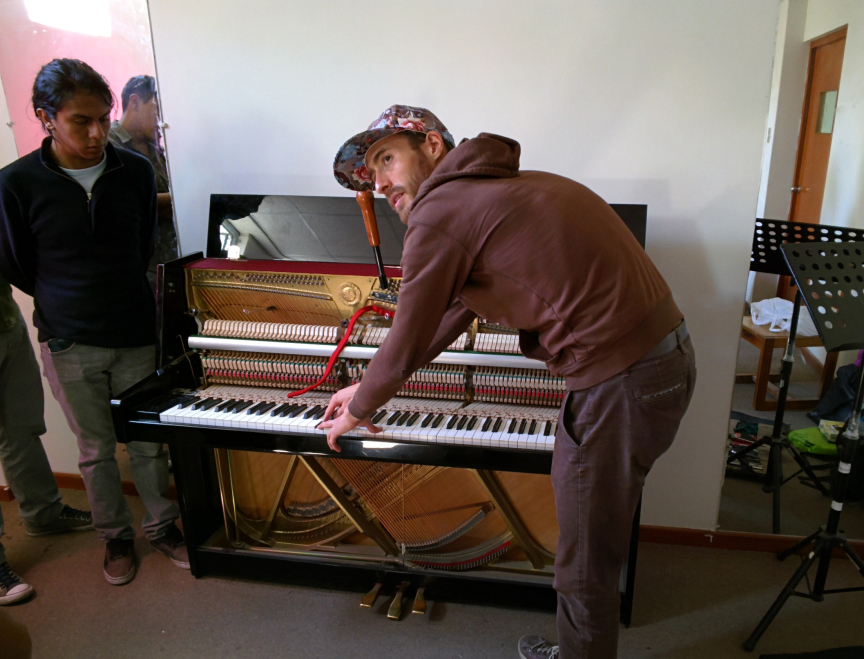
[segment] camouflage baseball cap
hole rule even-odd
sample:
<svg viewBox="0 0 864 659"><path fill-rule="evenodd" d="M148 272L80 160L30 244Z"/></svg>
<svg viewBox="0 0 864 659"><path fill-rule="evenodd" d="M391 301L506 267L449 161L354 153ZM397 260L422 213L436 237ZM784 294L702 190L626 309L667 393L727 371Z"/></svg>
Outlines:
<svg viewBox="0 0 864 659"><path fill-rule="evenodd" d="M454 139L441 122L433 113L426 109L401 105L393 105L382 113L367 129L346 141L339 150L335 158L333 166L335 179L344 187L356 191L373 189L371 178L365 164L365 156L371 146L379 140L402 131L412 131L425 134L433 130L439 132L451 148L455 146Z"/></svg>

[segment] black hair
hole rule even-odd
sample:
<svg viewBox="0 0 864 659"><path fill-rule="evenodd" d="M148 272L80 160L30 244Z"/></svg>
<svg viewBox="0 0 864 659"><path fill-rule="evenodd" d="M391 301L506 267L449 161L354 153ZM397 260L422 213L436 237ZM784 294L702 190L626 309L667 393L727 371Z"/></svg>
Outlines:
<svg viewBox="0 0 864 659"><path fill-rule="evenodd" d="M147 75L139 75L131 78L124 87L121 93L122 112L126 112L130 98L133 94L137 95L143 103L149 102L157 93L155 77Z"/></svg>
<svg viewBox="0 0 864 659"><path fill-rule="evenodd" d="M113 109L115 100L107 80L86 63L76 59L63 58L53 60L41 68L34 81L31 100L34 110L42 109L52 120L56 118L57 113L69 99L80 93L97 96Z"/></svg>

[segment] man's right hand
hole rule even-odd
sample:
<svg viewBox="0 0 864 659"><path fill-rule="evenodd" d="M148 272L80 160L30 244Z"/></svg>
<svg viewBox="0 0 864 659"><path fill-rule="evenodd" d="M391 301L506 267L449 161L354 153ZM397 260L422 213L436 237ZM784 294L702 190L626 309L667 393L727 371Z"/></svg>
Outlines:
<svg viewBox="0 0 864 659"><path fill-rule="evenodd" d="M327 440L331 449L337 452L341 452L337 442L339 436L358 426L362 427L373 433L380 433L383 430L372 423L370 418L359 420L355 419L348 411L348 406L360 385L356 384L339 391L332 396L321 422L318 427L322 429L329 429Z"/></svg>

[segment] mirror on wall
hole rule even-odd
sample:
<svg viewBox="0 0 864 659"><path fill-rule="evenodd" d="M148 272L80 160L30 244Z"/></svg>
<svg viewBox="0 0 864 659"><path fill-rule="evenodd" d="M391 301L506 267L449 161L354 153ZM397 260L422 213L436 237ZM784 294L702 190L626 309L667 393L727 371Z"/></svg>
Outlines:
<svg viewBox="0 0 864 659"><path fill-rule="evenodd" d="M843 104L862 90L860 76L843 74L847 28L842 17L825 13L823 8L791 3L783 5L778 31L757 215L766 219L754 219L749 281L743 296L735 383L726 438L726 472L717 524L720 530L760 534L809 535L827 521L839 462L836 443L837 425L851 415L851 381L859 371L860 357L856 352L827 353L806 307L801 307L786 403L779 428L782 441L781 460L770 461L770 438L774 433L782 360L787 344L796 291L779 247L782 242L807 243L837 254L845 241L864 241L861 213L847 208L840 202L861 186L858 174L849 167L828 167L832 158L847 159L859 127ZM850 489L841 524L850 538L864 538L864 455L859 455L853 468ZM828 275L818 294L831 313L830 297L843 294ZM811 20L833 29L805 38ZM782 486L773 487L774 465L782 466ZM746 455L730 455L753 447Z"/></svg>
<svg viewBox="0 0 864 659"><path fill-rule="evenodd" d="M33 112L31 97L33 81L40 68L55 58L72 58L84 61L106 78L116 99L112 117L111 141L118 147L134 149L147 157L155 167L159 196L159 232L155 254L150 265L150 281L155 285L155 265L177 257L179 249L173 214L156 87L155 68L147 0L7 0L0 4L0 76L5 92L11 127L19 157L38 149L46 134ZM127 101L124 112L124 95Z"/></svg>

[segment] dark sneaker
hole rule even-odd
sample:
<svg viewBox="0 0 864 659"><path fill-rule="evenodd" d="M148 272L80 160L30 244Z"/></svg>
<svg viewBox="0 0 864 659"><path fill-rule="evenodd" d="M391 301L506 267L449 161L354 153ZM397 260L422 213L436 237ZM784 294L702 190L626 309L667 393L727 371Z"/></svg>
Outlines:
<svg viewBox="0 0 864 659"><path fill-rule="evenodd" d="M30 597L34 592L33 587L20 579L9 566L8 562L5 562L0 565L0 605L7 605Z"/></svg>
<svg viewBox="0 0 864 659"><path fill-rule="evenodd" d="M548 642L540 636L534 635L525 635L519 639L518 648L519 654L522 659L558 659L559 655L559 647Z"/></svg>
<svg viewBox="0 0 864 659"><path fill-rule="evenodd" d="M25 531L30 536L38 536L50 534L61 533L69 531L79 531L88 530L93 528L91 513L88 511L79 510L65 504L63 509L56 519L45 525L39 525L31 524L25 521Z"/></svg>
<svg viewBox="0 0 864 659"><path fill-rule="evenodd" d="M183 569L190 569L188 553L182 533L174 524L168 528L165 534L151 541L150 543L152 547L170 558L174 564Z"/></svg>
<svg viewBox="0 0 864 659"><path fill-rule="evenodd" d="M103 568L103 573L107 581L113 585L122 585L128 583L135 577L137 569L133 539L112 539L107 542Z"/></svg>

